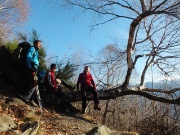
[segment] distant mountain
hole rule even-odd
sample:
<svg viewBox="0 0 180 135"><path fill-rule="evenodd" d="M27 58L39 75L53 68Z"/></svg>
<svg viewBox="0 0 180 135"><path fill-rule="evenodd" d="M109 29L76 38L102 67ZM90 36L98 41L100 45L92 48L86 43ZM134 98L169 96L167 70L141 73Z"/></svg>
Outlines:
<svg viewBox="0 0 180 135"><path fill-rule="evenodd" d="M177 80L161 80L157 82L153 82L153 88L166 89L170 89L180 87L180 79L175 79ZM147 88L152 88L152 82L146 82L145 85Z"/></svg>

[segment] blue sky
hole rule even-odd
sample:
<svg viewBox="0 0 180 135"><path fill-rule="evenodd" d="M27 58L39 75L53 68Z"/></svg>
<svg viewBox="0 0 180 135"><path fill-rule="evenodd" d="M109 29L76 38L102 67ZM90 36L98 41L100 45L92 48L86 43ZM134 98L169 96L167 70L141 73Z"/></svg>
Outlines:
<svg viewBox="0 0 180 135"><path fill-rule="evenodd" d="M113 43L113 39L117 39L121 42L121 46L124 47L126 46L128 31L128 26L130 25L124 25L128 23L121 22L123 23L115 22L107 23L107 24L96 27L96 29L91 32L90 31L89 25L92 24L92 20L90 20L88 15L84 15L76 17L75 18L76 14L70 13L66 10L62 10L52 9L49 4L46 0L29 0L30 6L31 6L31 10L30 15L27 22L25 26L26 31L31 32L33 28L34 29L40 34L40 39L44 40L43 41L43 45L46 47L48 56L57 55L60 57L66 55L68 55L76 51L80 48L89 52L96 53L104 46L110 43Z"/></svg>
<svg viewBox="0 0 180 135"><path fill-rule="evenodd" d="M82 15L77 16L77 14L67 10L57 9L52 8L46 0L29 0L31 11L28 20L24 26L26 31L31 32L34 28L40 35L40 39L42 39L43 43L47 51L48 58L53 57L55 58L50 60L50 63L57 60L57 57L53 56L58 56L58 60L58 61L66 57L70 56L78 51L83 52L89 52L82 56L86 56L91 54L95 55L106 45L110 43L114 43L114 40L117 40L119 45L122 49L126 48L127 43L127 39L129 32L129 24L130 24L129 20L121 19L108 23L104 25L97 26L91 33L89 26L93 23L88 14ZM143 69L141 64L135 68L139 71Z"/></svg>
<svg viewBox="0 0 180 135"><path fill-rule="evenodd" d="M46 48L48 57L58 56L58 60L61 60L65 56L69 56L74 53L80 50L87 52L92 52L92 54L95 54L106 45L110 43L114 43L113 39L118 41L119 47L126 48L130 22L124 19L120 19L97 27L91 33L90 30L89 25L94 24L89 14L81 15L77 16L77 12L75 13L67 10L52 8L49 3L45 0L29 0L30 8L30 14L26 23L24 27L27 32L31 32L33 28L40 34L40 38L43 42L43 46ZM139 60L136 70L141 72L144 65L143 61Z"/></svg>
<svg viewBox="0 0 180 135"><path fill-rule="evenodd" d="M58 60L61 60L63 57L68 56L81 50L84 52L91 52L95 55L101 49L106 45L110 43L114 43L114 40L118 40L118 44L122 49L126 48L128 35L129 33L129 29L130 21L126 19L119 19L103 25L97 26L91 33L89 26L93 24L92 17L91 19L90 14L84 14L77 16L78 13L70 10L66 10L54 8L51 7L47 0L28 0L30 5L30 13L28 19L23 28L26 32L30 32L34 29L40 34L40 38L43 42L43 46L46 48L48 57L58 56ZM136 64L136 70L141 73L144 65L144 60L142 59ZM146 76L146 80L151 79L151 72L150 74Z"/></svg>

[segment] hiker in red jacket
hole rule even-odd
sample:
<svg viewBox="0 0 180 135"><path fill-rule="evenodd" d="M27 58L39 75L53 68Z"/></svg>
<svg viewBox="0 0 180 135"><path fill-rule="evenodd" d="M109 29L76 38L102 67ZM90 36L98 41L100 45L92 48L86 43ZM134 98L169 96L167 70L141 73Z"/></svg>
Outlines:
<svg viewBox="0 0 180 135"><path fill-rule="evenodd" d="M58 86L56 76L55 77L56 64L53 63L52 65L51 63L50 70L48 73L46 73L44 80L44 84L46 89L48 93L56 95L59 97L60 97L61 101L61 105L64 105L62 106L65 111L70 111L68 110L67 110L66 106L66 102L69 100L65 92L63 92L61 88ZM59 83L61 82L59 78L58 80L60 81Z"/></svg>
<svg viewBox="0 0 180 135"><path fill-rule="evenodd" d="M55 65L54 63L50 65L50 71L47 73L46 74L44 80L44 84L47 91L48 92L52 94L59 95L57 96L63 97L64 95L64 91L63 93L59 87L58 88L57 82L56 75L55 77L56 63ZM61 80L59 79L58 79L59 81Z"/></svg>
<svg viewBox="0 0 180 135"><path fill-rule="evenodd" d="M88 91L92 92L92 93L94 97L94 109L99 110L101 110L100 106L99 108L99 103L98 92L96 90L96 85L93 79L91 74L89 73L90 69L89 66L85 66L84 71L83 73L80 73L78 78L77 85L77 89L79 89L79 83L81 86L82 102L82 114L86 113L85 112L86 106L87 106L86 103L87 93Z"/></svg>
<svg viewBox="0 0 180 135"><path fill-rule="evenodd" d="M51 64L50 69L50 73L49 71L47 75L46 73L45 80L47 85L47 89L51 91L54 91L58 89L58 87L56 83L55 71L56 69L56 64Z"/></svg>

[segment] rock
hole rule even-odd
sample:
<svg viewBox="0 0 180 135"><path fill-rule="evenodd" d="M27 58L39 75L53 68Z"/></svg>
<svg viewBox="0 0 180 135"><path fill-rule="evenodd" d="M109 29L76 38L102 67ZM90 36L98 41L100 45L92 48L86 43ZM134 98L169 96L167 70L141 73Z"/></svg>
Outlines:
<svg viewBox="0 0 180 135"><path fill-rule="evenodd" d="M22 129L22 131L25 131L21 134L24 135L36 135L38 131L39 127L39 122L35 121L31 123L30 122L26 123L25 124Z"/></svg>
<svg viewBox="0 0 180 135"><path fill-rule="evenodd" d="M14 122L13 118L8 116L7 116L3 115L5 116L0 117L0 133L6 131L15 127L16 125Z"/></svg>
<svg viewBox="0 0 180 135"><path fill-rule="evenodd" d="M26 105L23 101L17 98L6 98L6 101L5 101L8 106L11 105Z"/></svg>
<svg viewBox="0 0 180 135"><path fill-rule="evenodd" d="M21 112L21 116L27 118L29 118L30 119L35 117L36 116L35 114L36 110L32 107L26 104L21 100L17 98L6 98L6 102L5 100L6 106L9 106L7 107L11 108L15 111L13 112Z"/></svg>
<svg viewBox="0 0 180 135"><path fill-rule="evenodd" d="M25 124L20 125L21 131L24 132L28 129L31 124L29 120L28 122L24 123Z"/></svg>
<svg viewBox="0 0 180 135"><path fill-rule="evenodd" d="M102 126L93 128L91 131L86 134L87 135L110 135L110 129L103 125Z"/></svg>

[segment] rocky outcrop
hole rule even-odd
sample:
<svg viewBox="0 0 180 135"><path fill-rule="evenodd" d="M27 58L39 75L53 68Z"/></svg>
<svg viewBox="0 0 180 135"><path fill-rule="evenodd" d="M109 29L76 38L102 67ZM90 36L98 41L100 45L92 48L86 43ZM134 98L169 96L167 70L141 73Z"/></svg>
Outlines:
<svg viewBox="0 0 180 135"><path fill-rule="evenodd" d="M28 122L23 125L22 128L21 127L23 133L21 134L24 135L36 135L38 131L39 127L39 122L37 121L33 121L35 122Z"/></svg>
<svg viewBox="0 0 180 135"><path fill-rule="evenodd" d="M3 132L4 132L11 129L15 127L16 125L12 117L4 115L0 117L0 133Z"/></svg>
<svg viewBox="0 0 180 135"><path fill-rule="evenodd" d="M0 72L4 79L5 79L11 83L16 89L17 90L21 92L22 94L26 93L26 88L28 81L29 80L25 77L24 76L25 70L23 66L21 64L13 62L11 54L5 46L1 46L0 49Z"/></svg>
<svg viewBox="0 0 180 135"><path fill-rule="evenodd" d="M110 135L110 129L103 125L102 126L93 128L91 131L86 134L87 135Z"/></svg>
<svg viewBox="0 0 180 135"><path fill-rule="evenodd" d="M38 122L41 116L37 114L38 109L36 108L34 108L24 103L24 102L17 98L12 98L6 97L5 100L4 104L2 104L2 109L6 110L10 113L3 113L2 117L1 115L0 118L0 133L17 134L29 135L33 135L37 134L39 127L39 122Z"/></svg>

